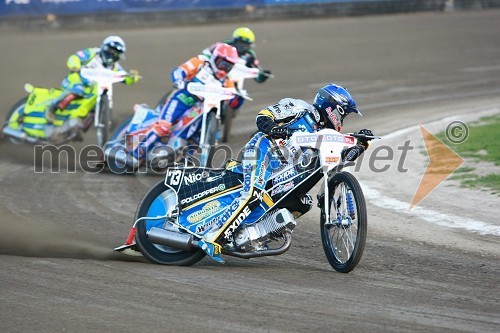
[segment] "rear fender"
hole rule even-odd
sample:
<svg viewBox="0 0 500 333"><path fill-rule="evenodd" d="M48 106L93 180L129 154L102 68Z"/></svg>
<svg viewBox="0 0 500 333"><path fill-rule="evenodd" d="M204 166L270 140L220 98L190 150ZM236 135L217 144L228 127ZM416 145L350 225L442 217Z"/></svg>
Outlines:
<svg viewBox="0 0 500 333"><path fill-rule="evenodd" d="M25 114L28 114L32 112L44 112L46 107L56 98L60 95L62 91L58 89L54 88L50 89L31 86L31 91L28 98L25 108Z"/></svg>

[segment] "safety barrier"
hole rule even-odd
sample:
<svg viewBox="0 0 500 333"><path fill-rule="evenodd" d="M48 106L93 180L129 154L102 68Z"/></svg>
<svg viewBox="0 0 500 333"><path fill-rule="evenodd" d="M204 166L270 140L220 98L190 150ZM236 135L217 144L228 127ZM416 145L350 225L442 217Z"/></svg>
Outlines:
<svg viewBox="0 0 500 333"><path fill-rule="evenodd" d="M500 8L500 0L243 0L239 1L223 0L117 0L110 1L95 0L1 0L0 5L0 28L25 29L76 29L84 27L102 28L108 26L146 26L176 24L187 24L240 21L249 21L282 18L296 18L322 16L333 16L364 15L428 11L438 11L459 9Z"/></svg>

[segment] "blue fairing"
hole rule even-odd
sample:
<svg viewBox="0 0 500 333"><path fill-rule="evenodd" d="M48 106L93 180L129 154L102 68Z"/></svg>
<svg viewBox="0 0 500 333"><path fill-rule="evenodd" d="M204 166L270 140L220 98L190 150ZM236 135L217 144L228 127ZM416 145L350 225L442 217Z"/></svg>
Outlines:
<svg viewBox="0 0 500 333"><path fill-rule="evenodd" d="M235 190L217 197L208 201L204 200L198 204L186 210L184 210L179 219L179 223L193 232L202 235L209 231L211 227L219 222L217 217L224 213L225 208L229 207L230 205L239 194L239 189Z"/></svg>
<svg viewBox="0 0 500 333"><path fill-rule="evenodd" d="M199 139L202 116L201 114L193 119L190 124L181 128L173 132L173 137L177 137L185 139L190 139L197 143L198 143ZM136 131L145 129L150 127L154 122L158 120L159 115L158 110L152 109L147 109L147 113L145 117L139 122L130 122L126 130L127 133L132 133ZM191 109L186 110L184 114L181 119L192 111L192 107Z"/></svg>
<svg viewBox="0 0 500 333"><path fill-rule="evenodd" d="M156 110L152 109L148 109L144 108L148 111L147 112L146 116L139 122L134 122L134 121L133 117L127 129L127 133L132 133L138 130L140 130L149 127L152 123L156 121L158 117L158 113Z"/></svg>
<svg viewBox="0 0 500 333"><path fill-rule="evenodd" d="M183 211L179 219L180 224L196 234L203 235L207 233L213 225L214 226L221 227L224 221L218 219L233 202L241 195L239 194L240 188L207 201L203 201ZM258 220L266 211L269 207L263 202L259 207L255 208L252 212L241 224L249 224Z"/></svg>

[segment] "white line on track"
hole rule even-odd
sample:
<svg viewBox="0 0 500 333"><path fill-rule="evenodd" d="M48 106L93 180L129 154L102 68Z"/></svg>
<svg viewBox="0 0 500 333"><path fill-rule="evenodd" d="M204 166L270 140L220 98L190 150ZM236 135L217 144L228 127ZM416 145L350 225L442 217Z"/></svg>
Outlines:
<svg viewBox="0 0 500 333"><path fill-rule="evenodd" d="M457 228L485 235L489 234L490 235L500 236L500 227L477 220L441 213L437 211L420 207L415 207L409 211L409 203L385 196L380 192L362 183L362 187L365 198L369 200L374 205L381 208L397 211L426 221L444 227Z"/></svg>
<svg viewBox="0 0 500 333"><path fill-rule="evenodd" d="M366 199L375 206L386 209L397 211L443 227L457 228L484 235L491 235L500 236L500 226L495 225L474 219L442 213L434 210L420 207L415 207L410 210L408 202L404 202L384 195L379 191L365 184L361 184ZM498 114L499 108L489 108L463 114L453 115L431 123L441 122L445 123L453 120L465 118L463 116L471 117L471 113L477 119L483 116ZM398 130L383 136L384 140L405 135L410 132L418 130L418 126L414 125L409 127Z"/></svg>

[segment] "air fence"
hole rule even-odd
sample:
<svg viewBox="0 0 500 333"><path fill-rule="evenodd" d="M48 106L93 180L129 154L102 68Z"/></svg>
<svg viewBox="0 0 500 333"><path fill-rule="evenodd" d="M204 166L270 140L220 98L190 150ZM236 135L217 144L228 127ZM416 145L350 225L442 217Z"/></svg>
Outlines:
<svg viewBox="0 0 500 333"><path fill-rule="evenodd" d="M344 16L351 16L430 11L444 11L495 8L500 8L500 0L242 0L238 1L222 0L0 0L0 29L31 30L92 28L97 29L107 27L138 27L166 25L197 24L224 22L248 22L260 20L285 19L293 19L309 17Z"/></svg>

